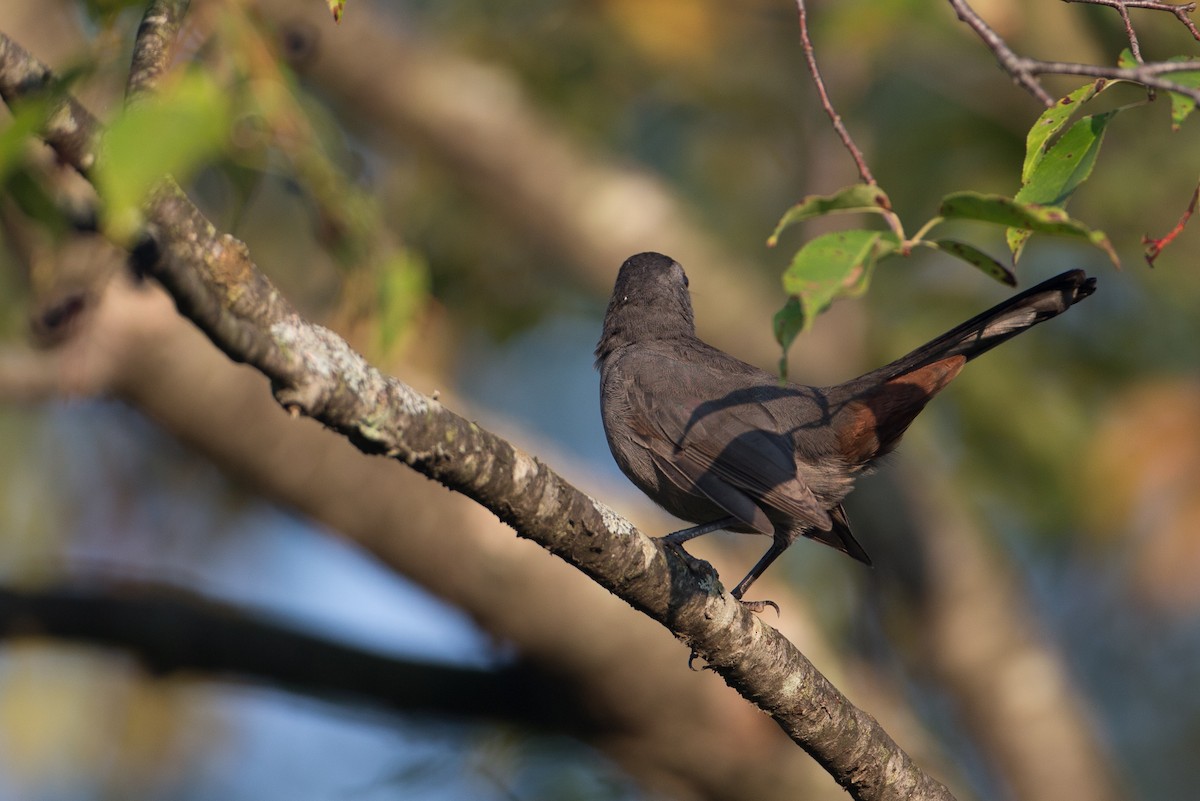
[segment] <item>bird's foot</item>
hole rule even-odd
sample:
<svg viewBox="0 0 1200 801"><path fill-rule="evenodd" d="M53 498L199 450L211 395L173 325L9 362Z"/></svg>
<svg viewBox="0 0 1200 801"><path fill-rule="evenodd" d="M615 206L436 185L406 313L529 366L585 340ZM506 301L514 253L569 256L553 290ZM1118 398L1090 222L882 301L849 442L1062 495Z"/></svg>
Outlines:
<svg viewBox="0 0 1200 801"><path fill-rule="evenodd" d="M749 611L755 613L761 613L768 607L773 608L778 616L781 616L779 605L772 600L748 601L737 598L738 602Z"/></svg>
<svg viewBox="0 0 1200 801"><path fill-rule="evenodd" d="M705 560L694 557L684 549L682 543L671 539L669 535L660 538L665 548L678 556L692 574L702 580L715 578L717 573L710 563Z"/></svg>

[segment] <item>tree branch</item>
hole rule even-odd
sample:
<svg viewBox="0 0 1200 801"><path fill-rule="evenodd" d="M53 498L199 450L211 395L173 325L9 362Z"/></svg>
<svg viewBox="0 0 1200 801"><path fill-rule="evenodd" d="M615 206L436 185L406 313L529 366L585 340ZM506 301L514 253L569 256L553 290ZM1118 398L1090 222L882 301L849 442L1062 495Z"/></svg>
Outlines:
<svg viewBox="0 0 1200 801"><path fill-rule="evenodd" d="M1196 9L1196 2L1189 2L1178 4L1159 2L1155 0L1061 0L1066 3L1080 3L1105 6L1118 8L1131 39L1131 49L1137 58L1136 36L1132 31L1127 9L1138 9L1162 11L1173 15L1187 28L1194 38L1200 41L1200 31L1188 15Z"/></svg>
<svg viewBox="0 0 1200 801"><path fill-rule="evenodd" d="M835 109L826 89L816 58L809 32L807 20L807 10L804 0L796 0L797 4L802 47L808 68L816 88L820 103L830 120L835 132L854 161L863 182L872 185L877 183L861 151L854 141L840 116ZM901 219L888 207L883 214L890 228L903 243L906 239Z"/></svg>
<svg viewBox="0 0 1200 801"><path fill-rule="evenodd" d="M10 108L38 98L48 97L52 100L41 136L58 154L63 161L85 174L94 165L96 157L96 142L100 127L95 117L71 96L61 91L57 80L48 68L4 34L0 32L0 96Z"/></svg>
<svg viewBox="0 0 1200 801"><path fill-rule="evenodd" d="M868 166L862 153L853 140L839 115L834 108L828 94L817 63L807 24L807 10L804 0L797 0L802 47L808 68L818 93L818 97L822 107L829 117L835 131L857 166L860 176L864 183L875 185L876 181Z"/></svg>
<svg viewBox="0 0 1200 801"><path fill-rule="evenodd" d="M148 5L137 31L126 92L127 102L133 102L156 89L160 77L168 69L177 38L189 5L189 0L153 0Z"/></svg>
<svg viewBox="0 0 1200 801"><path fill-rule="evenodd" d="M1158 76L1175 72L1200 70L1200 62L1165 62L1141 64L1135 67L1109 67L1070 62L1045 61L1018 56L1007 44L974 10L966 0L948 0L960 19L971 27L995 56L1004 70L1018 83L1047 107L1053 106L1055 100L1041 85L1036 76L1052 74L1075 75L1108 80L1122 80L1140 84L1151 89L1159 89L1184 95L1200 104L1200 89L1164 79ZM1140 6L1128 1L1120 7L1161 7L1157 6ZM1162 11L1175 8L1163 6ZM1188 20L1189 28L1195 30ZM1181 20L1187 18L1178 14Z"/></svg>
<svg viewBox="0 0 1200 801"><path fill-rule="evenodd" d="M10 639L33 634L120 648L136 656L150 673L202 672L216 677L248 679L323 698L369 703L396 712L451 716L471 720L490 719L561 731L579 726L574 704L552 704L547 701L568 691L552 678L522 666L482 669L425 663L377 654L301 632L275 620L175 588L141 584L121 584L102 591L67 586L28 592L0 587L0 638Z"/></svg>

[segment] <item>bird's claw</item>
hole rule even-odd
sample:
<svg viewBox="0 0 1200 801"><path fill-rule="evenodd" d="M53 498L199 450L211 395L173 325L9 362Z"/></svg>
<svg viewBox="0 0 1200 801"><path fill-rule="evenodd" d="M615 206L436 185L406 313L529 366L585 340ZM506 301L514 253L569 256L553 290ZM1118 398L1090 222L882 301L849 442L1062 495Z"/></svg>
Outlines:
<svg viewBox="0 0 1200 801"><path fill-rule="evenodd" d="M749 611L755 613L761 613L768 607L772 607L778 616L781 616L780 608L776 602L770 600L754 601L747 601L739 598L738 602Z"/></svg>
<svg viewBox="0 0 1200 801"><path fill-rule="evenodd" d="M669 550L681 559L691 573L703 579L715 576L716 572L709 562L695 557L690 554L684 549L682 544L671 540L667 537L662 537L661 539L665 548Z"/></svg>

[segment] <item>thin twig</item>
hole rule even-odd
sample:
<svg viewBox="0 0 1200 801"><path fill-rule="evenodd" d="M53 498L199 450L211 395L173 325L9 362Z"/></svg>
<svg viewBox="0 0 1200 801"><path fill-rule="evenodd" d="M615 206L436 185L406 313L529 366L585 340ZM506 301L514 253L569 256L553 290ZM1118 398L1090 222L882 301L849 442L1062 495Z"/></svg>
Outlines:
<svg viewBox="0 0 1200 801"><path fill-rule="evenodd" d="M1162 11L1173 15L1187 28L1194 38L1200 41L1200 31L1188 15L1196 9L1196 2L1190 2L1179 4L1166 3L1155 0L1061 0L1067 3L1080 3L1122 8L1122 16L1128 18L1123 9L1136 9Z"/></svg>
<svg viewBox="0 0 1200 801"><path fill-rule="evenodd" d="M1047 107L1053 106L1055 101L1038 82L1023 63L1025 60L1016 55L1007 44L974 10L965 0L948 0L958 17L972 29L992 52L1005 70L1013 79Z"/></svg>
<svg viewBox="0 0 1200 801"><path fill-rule="evenodd" d="M1143 64L1144 60L1141 54L1139 41L1135 31L1129 14L1126 0L1107 0L1103 5L1110 5L1116 8L1122 20L1130 46L1130 52L1136 63Z"/></svg>
<svg viewBox="0 0 1200 801"><path fill-rule="evenodd" d="M809 70L817 90L821 105L828 115L837 134L854 161L863 182L873 186L878 185L861 151L856 145L829 97L817 63L807 24L807 12L804 0L796 0L798 11L802 47ZM883 215L892 231L903 244L906 253L908 247L902 223L898 215L889 208L884 210Z"/></svg>
<svg viewBox="0 0 1200 801"><path fill-rule="evenodd" d="M1146 246L1145 257L1150 267L1154 266L1156 260L1163 250L1172 243L1183 230L1196 210L1200 195L1200 184L1194 191L1189 204L1172 230L1160 238L1152 238L1148 236L1143 236L1142 243Z"/></svg>
<svg viewBox="0 0 1200 801"><path fill-rule="evenodd" d="M1164 74L1189 71L1200 71L1200 61L1178 62L1159 62L1139 65L1135 67L1109 67L1070 62L1045 61L1018 56L997 33L986 24L965 0L949 0L959 17L976 32L1014 80L1049 108L1055 102L1038 81L1036 76L1049 74L1076 75L1109 80L1122 80L1140 84L1149 88L1185 95L1200 105L1200 89L1157 77ZM1129 0L1128 7L1148 8L1134 0ZM1159 4L1153 7L1168 10L1174 8ZM1105 0L1096 0L1106 5ZM1073 0L1080 3L1087 0Z"/></svg>
<svg viewBox="0 0 1200 801"><path fill-rule="evenodd" d="M1128 68L1098 66L1071 62L1051 62L1032 59L1019 59L1022 69L1031 75L1058 74L1063 75L1076 75L1109 80L1123 80L1141 84L1145 86L1185 95L1200 105L1200 89L1157 77L1158 75L1167 73L1200 70L1200 62L1192 62L1176 64L1157 63Z"/></svg>
<svg viewBox="0 0 1200 801"><path fill-rule="evenodd" d="M806 7L803 0L797 0L802 48L822 106L831 120L834 129L855 162L861 178L867 184L876 185L876 181L871 172L860 149L855 144L840 116L834 108L828 95L815 58L814 49L808 32Z"/></svg>

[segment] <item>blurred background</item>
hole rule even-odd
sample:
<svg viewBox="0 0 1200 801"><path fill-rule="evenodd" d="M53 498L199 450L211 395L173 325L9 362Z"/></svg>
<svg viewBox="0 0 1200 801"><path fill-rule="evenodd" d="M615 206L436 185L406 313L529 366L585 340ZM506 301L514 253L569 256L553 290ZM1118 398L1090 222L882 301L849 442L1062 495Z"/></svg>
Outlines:
<svg viewBox="0 0 1200 801"><path fill-rule="evenodd" d="M0 247L0 799L444 799L841 798L843 790L715 676L687 671L687 648L463 498L277 408L264 379L221 355L96 235L64 234L5 193ZM339 27L318 1L194 1L177 59L203 68L230 99L225 138L185 187L218 227L246 241L257 264L306 315L337 330L380 367L521 445L652 534L678 527L623 481L602 438L592 352L617 266L641 249L668 252L688 269L702 337L770 370L778 359L770 318L785 300L778 278L805 237L860 220L833 219L788 232L775 250L763 244L783 210L809 193L829 193L857 179L806 76L794 6L784 2L695 0L352 0ZM1190 127L1172 133L1164 101L1120 114L1071 215L1107 232L1125 264L1117 273L1098 249L1035 236L1016 271L1024 287L1071 266L1099 275L1099 292L1084 305L975 362L922 416L880 474L862 482L847 506L874 570L811 543L798 543L758 586L784 609L774 624L960 799L1190 799L1200 779L1200 493L1200 321L1195 229L1186 229L1150 271L1141 258L1141 237L1165 235L1188 204L1198 172ZM1026 132L1040 111L942 2L838 0L809 9L816 52L834 101L911 232L953 191L1016 192ZM865 298L837 303L790 352L792 379L832 384L889 360L1003 298L1010 291L958 262L924 254L882 264ZM62 75L102 122L118 117L140 3L6 0L0 29ZM1111 64L1126 42L1112 10L1041 0L979 0L973 5L1020 53L1049 59ZM61 204L87 207L90 195L75 175L32 145L19 164ZM1148 59L1195 54L1195 43L1173 16L1133 16ZM696 543L727 579L740 577L764 545L720 534ZM1001 232L965 225L954 234L1002 256ZM1129 87L1113 104L1145 99Z"/></svg>

